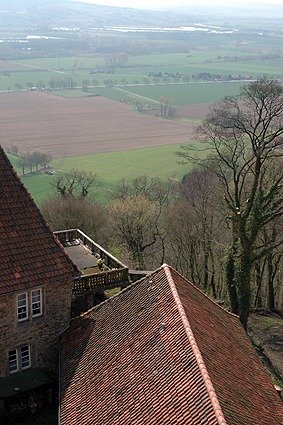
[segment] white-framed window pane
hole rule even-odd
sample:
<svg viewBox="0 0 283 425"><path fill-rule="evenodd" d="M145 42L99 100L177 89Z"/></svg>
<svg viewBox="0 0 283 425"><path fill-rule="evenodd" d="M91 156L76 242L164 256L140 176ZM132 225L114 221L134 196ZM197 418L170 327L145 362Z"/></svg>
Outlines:
<svg viewBox="0 0 283 425"><path fill-rule="evenodd" d="M32 316L36 316L41 315L42 311L41 293L41 290L40 289L32 291Z"/></svg>
<svg viewBox="0 0 283 425"><path fill-rule="evenodd" d="M27 299L27 294L25 293L17 296L17 307L18 321L24 320L28 318L28 314Z"/></svg>
<svg viewBox="0 0 283 425"><path fill-rule="evenodd" d="M29 346L25 346L20 348L21 362L21 364L22 370L30 367L30 351Z"/></svg>
<svg viewBox="0 0 283 425"><path fill-rule="evenodd" d="M12 373L17 372L18 370L18 363L17 354L17 350L13 350L9 352L9 372Z"/></svg>

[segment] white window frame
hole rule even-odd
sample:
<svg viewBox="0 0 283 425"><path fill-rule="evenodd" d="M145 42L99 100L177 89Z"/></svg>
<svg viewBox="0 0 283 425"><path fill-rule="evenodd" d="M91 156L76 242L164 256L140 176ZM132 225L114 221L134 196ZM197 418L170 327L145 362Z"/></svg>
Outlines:
<svg viewBox="0 0 283 425"><path fill-rule="evenodd" d="M38 288L38 289L31 291L31 309L32 317L37 317L41 315L42 315L42 292L41 288ZM34 308L37 304L40 306L36 307L35 308L38 310L39 308L39 312L35 314L34 313ZM34 298L36 297L40 297L35 302Z"/></svg>
<svg viewBox="0 0 283 425"><path fill-rule="evenodd" d="M20 347L19 351L21 363L21 370L23 370L27 369L31 367L31 362L30 349L30 345L28 345ZM23 359L28 359L28 365L24 366L23 365ZM23 349L26 349L27 347L27 350L25 350L25 355L23 355Z"/></svg>
<svg viewBox="0 0 283 425"><path fill-rule="evenodd" d="M28 320L29 316L28 318L28 293L26 292L24 293L20 293L22 294L17 295L17 318L18 322L22 322L23 321ZM25 316L23 317L18 317L22 314L23 314L20 310L24 307L25 307ZM24 296L25 298L25 305L24 303L21 307L19 304L19 302L24 301L24 299L20 300L21 299L19 298Z"/></svg>
<svg viewBox="0 0 283 425"><path fill-rule="evenodd" d="M18 354L18 350L16 349L9 351L9 373L12 374L18 372L19 370ZM16 360L16 369L11 370L11 366L10 368L11 363L15 361ZM14 356L14 352L13 354L14 351L16 355L16 359L14 360L11 360L11 356Z"/></svg>
<svg viewBox="0 0 283 425"><path fill-rule="evenodd" d="M16 349L10 350L8 354L9 360L9 373L12 374L21 371L25 370L31 367L31 350L30 345L25 345ZM16 364L16 369L12 370L11 370L10 366L13 361L14 363L16 359ZM11 361L11 357L15 355L16 353L16 357L17 358L12 360ZM28 363L24 366L23 365L26 361L27 359Z"/></svg>

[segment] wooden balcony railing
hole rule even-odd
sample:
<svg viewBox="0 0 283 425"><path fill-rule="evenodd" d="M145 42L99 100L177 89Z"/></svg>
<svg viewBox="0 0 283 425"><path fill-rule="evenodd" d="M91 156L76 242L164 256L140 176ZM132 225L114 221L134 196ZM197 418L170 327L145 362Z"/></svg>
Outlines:
<svg viewBox="0 0 283 425"><path fill-rule="evenodd" d="M67 230L54 232L55 235L63 245L69 242L78 241L89 248L93 254L100 258L104 259L105 263L111 270L103 271L96 273L78 276L75 280L73 291L74 295L84 294L108 289L120 286L126 286L129 280L128 269L125 265L97 244L90 238L78 229Z"/></svg>

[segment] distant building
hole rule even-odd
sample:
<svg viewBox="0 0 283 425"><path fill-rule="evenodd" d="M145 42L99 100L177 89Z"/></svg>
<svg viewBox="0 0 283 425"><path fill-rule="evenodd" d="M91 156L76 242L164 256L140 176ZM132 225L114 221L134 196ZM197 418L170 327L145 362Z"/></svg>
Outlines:
<svg viewBox="0 0 283 425"><path fill-rule="evenodd" d="M232 80L248 80L252 79L251 75L243 74L233 74L231 77Z"/></svg>

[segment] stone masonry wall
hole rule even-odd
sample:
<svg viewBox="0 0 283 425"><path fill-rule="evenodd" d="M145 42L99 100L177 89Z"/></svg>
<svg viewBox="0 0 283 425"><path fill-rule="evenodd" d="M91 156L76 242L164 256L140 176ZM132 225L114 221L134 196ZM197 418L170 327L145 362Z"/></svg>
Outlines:
<svg viewBox="0 0 283 425"><path fill-rule="evenodd" d="M59 351L59 337L63 330L68 327L70 319L71 302L73 279L66 282L56 283L41 287L42 291L43 305L43 314L33 319L29 308L29 319L22 322L18 322L17 317L17 296L20 292L6 295L0 297L0 379L9 375L8 354L11 350L19 348L23 345L30 345L31 349L31 367L39 367L44 371L52 378L58 377ZM30 300L31 295L31 290L22 292L28 292Z"/></svg>

